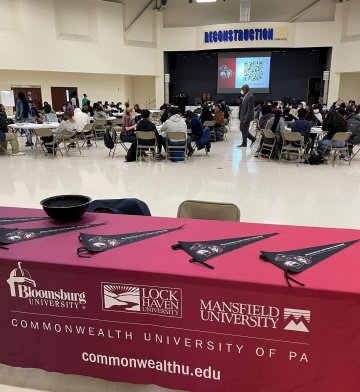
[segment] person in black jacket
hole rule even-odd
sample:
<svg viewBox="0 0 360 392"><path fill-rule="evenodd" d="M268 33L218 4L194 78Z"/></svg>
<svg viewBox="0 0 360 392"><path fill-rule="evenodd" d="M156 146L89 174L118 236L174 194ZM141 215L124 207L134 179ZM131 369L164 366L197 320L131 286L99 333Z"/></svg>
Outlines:
<svg viewBox="0 0 360 392"><path fill-rule="evenodd" d="M140 114L141 116L141 120L137 123L136 130L137 131L154 131L157 142L158 148L157 159L165 159L163 155L161 155L162 144L162 138L159 134L157 130L156 125L149 120L150 115L150 111L147 109L143 109ZM146 141L142 141L142 144L146 144Z"/></svg>
<svg viewBox="0 0 360 392"><path fill-rule="evenodd" d="M188 130L189 129L191 129L191 137L192 141L195 141L199 139L203 136L203 128L201 123L198 117L194 115L195 114L191 111L189 110L185 112L186 121Z"/></svg>
<svg viewBox="0 0 360 392"><path fill-rule="evenodd" d="M214 117L210 111L210 109L208 105L204 105L202 109L202 113L200 117L201 124L203 125L205 121L214 121Z"/></svg>

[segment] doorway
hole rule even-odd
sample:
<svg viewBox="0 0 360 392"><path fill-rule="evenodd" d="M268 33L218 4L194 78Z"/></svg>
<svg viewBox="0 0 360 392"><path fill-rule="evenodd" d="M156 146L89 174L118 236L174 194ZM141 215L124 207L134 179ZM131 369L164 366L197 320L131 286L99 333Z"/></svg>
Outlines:
<svg viewBox="0 0 360 392"><path fill-rule="evenodd" d="M25 86L11 86L11 89L14 93L14 99L16 103L19 91L24 93L26 98L29 100L29 96L31 96L32 104L37 110L41 110L43 105L42 99L41 88L40 86L29 86L23 85Z"/></svg>
<svg viewBox="0 0 360 392"><path fill-rule="evenodd" d="M308 80L307 104L313 104L319 102L319 99L321 94L322 78L320 77L309 77Z"/></svg>
<svg viewBox="0 0 360 392"><path fill-rule="evenodd" d="M71 100L71 98L75 96L76 98L77 103L77 107L79 107L77 87L51 87L52 106L55 111L62 111L64 105Z"/></svg>

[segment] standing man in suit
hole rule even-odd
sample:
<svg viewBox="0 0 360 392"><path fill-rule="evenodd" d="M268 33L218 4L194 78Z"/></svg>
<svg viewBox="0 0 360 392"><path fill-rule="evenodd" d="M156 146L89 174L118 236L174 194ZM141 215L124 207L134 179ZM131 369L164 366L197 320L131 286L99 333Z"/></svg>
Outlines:
<svg viewBox="0 0 360 392"><path fill-rule="evenodd" d="M251 145L255 142L256 138L249 132L250 123L254 118L254 108L255 100L254 96L250 91L250 87L246 84L241 87L244 95L243 99L241 103L239 116L240 122L240 130L242 134L242 144L236 147L247 147L247 139L249 138L251 141Z"/></svg>

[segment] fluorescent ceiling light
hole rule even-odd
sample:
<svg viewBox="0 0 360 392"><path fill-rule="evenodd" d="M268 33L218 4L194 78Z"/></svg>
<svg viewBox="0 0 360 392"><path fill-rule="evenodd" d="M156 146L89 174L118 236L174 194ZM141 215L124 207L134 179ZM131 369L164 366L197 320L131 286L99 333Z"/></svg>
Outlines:
<svg viewBox="0 0 360 392"><path fill-rule="evenodd" d="M197 3L205 3L216 2L216 0L196 0Z"/></svg>

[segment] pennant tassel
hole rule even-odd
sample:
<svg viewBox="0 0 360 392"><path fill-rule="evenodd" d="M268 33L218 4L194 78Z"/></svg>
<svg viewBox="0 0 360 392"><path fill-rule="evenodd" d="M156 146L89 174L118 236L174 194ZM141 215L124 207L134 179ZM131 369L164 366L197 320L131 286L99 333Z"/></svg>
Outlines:
<svg viewBox="0 0 360 392"><path fill-rule="evenodd" d="M284 270L284 276L285 280L287 283L289 287L294 287L292 286L290 281L292 281L297 284L301 286L305 286L306 285L296 280L290 276L289 275L288 273L291 271L288 270Z"/></svg>
<svg viewBox="0 0 360 392"><path fill-rule="evenodd" d="M203 261L196 260L194 259L190 259L189 262L192 263L198 263L212 270L215 268L211 265Z"/></svg>
<svg viewBox="0 0 360 392"><path fill-rule="evenodd" d="M77 255L80 257L87 258L91 258L91 256L87 248L85 247L80 247L78 248L77 249Z"/></svg>

